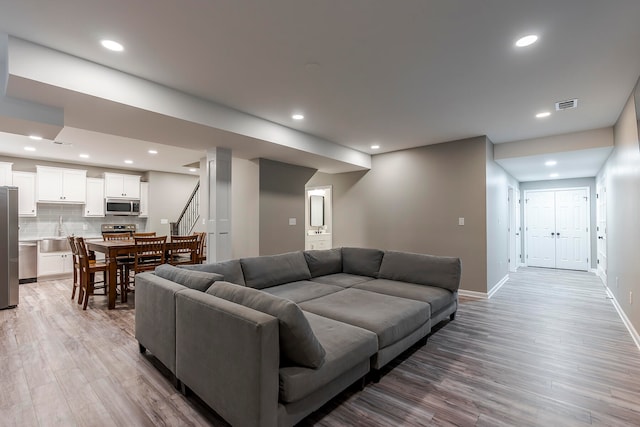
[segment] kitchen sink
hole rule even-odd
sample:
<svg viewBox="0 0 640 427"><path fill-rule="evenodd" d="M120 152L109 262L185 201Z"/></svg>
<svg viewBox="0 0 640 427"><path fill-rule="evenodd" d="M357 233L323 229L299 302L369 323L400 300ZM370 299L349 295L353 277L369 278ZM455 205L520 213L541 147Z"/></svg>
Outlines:
<svg viewBox="0 0 640 427"><path fill-rule="evenodd" d="M68 242L66 237L61 237L59 238L52 238L42 239L40 242L40 253L58 252L68 252L71 250Z"/></svg>

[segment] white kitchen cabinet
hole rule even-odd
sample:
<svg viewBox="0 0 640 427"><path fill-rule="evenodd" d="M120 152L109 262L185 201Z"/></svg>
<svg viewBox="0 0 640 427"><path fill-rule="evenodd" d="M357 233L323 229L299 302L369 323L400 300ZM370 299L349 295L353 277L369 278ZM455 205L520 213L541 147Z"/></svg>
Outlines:
<svg viewBox="0 0 640 427"><path fill-rule="evenodd" d="M117 198L140 199L140 176L136 175L132 175L109 173L104 173L105 187L105 198Z"/></svg>
<svg viewBox="0 0 640 427"><path fill-rule="evenodd" d="M12 184L12 163L4 162L0 162L0 186L11 186Z"/></svg>
<svg viewBox="0 0 640 427"><path fill-rule="evenodd" d="M39 202L70 203L86 203L86 170L57 168L53 167L37 166L37 193Z"/></svg>
<svg viewBox="0 0 640 427"><path fill-rule="evenodd" d="M140 182L140 211L139 216L144 218L148 217L148 200L149 182Z"/></svg>
<svg viewBox="0 0 640 427"><path fill-rule="evenodd" d="M36 193L36 174L29 172L22 172L18 171L13 173L13 185L18 187L18 210L19 216L36 216L37 212Z"/></svg>
<svg viewBox="0 0 640 427"><path fill-rule="evenodd" d="M88 217L105 217L104 187L104 180L99 178L87 178L86 187L86 202L83 216Z"/></svg>
<svg viewBox="0 0 640 427"><path fill-rule="evenodd" d="M37 273L38 277L45 276L67 274L73 272L73 260L71 252L52 252L48 253L39 253L38 258Z"/></svg>

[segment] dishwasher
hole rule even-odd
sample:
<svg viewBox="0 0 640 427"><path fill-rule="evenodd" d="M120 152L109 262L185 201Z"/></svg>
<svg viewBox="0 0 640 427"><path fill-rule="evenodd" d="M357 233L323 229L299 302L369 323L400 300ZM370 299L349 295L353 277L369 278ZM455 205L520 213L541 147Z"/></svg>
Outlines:
<svg viewBox="0 0 640 427"><path fill-rule="evenodd" d="M37 281L37 241L21 241L18 245L18 269L19 283L29 283Z"/></svg>

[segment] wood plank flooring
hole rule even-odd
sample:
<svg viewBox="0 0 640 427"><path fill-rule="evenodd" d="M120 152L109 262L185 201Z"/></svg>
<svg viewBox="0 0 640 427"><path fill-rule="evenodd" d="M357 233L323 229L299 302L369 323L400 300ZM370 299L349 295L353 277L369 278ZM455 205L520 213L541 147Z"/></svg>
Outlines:
<svg viewBox="0 0 640 427"><path fill-rule="evenodd" d="M640 426L640 353L618 316L598 278L589 273L527 268L511 274L511 278L491 300L462 299L457 318L434 333L424 347L414 348L387 367L379 384L368 384L364 391L347 390L304 421L300 425L333 426ZM108 312L105 296L93 296L86 312L70 299L70 280L56 280L22 285L19 308L0 311L0 426L105 426L141 426L226 425L220 418L195 397L186 398L176 392L153 356L139 354L134 336L134 298Z"/></svg>

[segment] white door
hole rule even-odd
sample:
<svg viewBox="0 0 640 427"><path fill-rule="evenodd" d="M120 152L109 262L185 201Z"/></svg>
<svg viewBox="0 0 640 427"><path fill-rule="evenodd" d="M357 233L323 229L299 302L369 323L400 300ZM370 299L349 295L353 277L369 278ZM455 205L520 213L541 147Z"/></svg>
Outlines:
<svg viewBox="0 0 640 427"><path fill-rule="evenodd" d="M586 189L578 189L576 190L570 190L556 191L555 195L556 201L556 268L579 270L588 270L588 226L587 218L588 206L588 195Z"/></svg>
<svg viewBox="0 0 640 427"><path fill-rule="evenodd" d="M607 198L605 182L605 177L603 176L597 183L596 191L597 195L597 204L596 208L597 218L597 271L602 280L605 285L607 284L607 233L606 220Z"/></svg>
<svg viewBox="0 0 640 427"><path fill-rule="evenodd" d="M570 189L568 190L540 191L527 192L526 200L527 262L529 266L578 270L589 270L589 237L588 222L589 202L587 189Z"/></svg>
<svg viewBox="0 0 640 427"><path fill-rule="evenodd" d="M519 265L523 263L522 254L522 246L521 235L522 231L521 222L521 205L520 190L516 188L515 195L516 199L515 203L516 209L516 217L515 219L516 223L515 232L516 256L516 260Z"/></svg>
<svg viewBox="0 0 640 427"><path fill-rule="evenodd" d="M527 260L529 266L544 267L555 268L555 195L553 191L528 192L526 202L527 215L526 220L527 242Z"/></svg>

